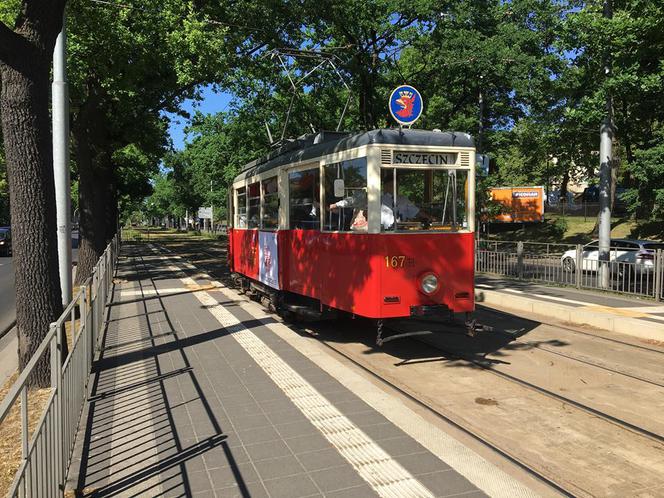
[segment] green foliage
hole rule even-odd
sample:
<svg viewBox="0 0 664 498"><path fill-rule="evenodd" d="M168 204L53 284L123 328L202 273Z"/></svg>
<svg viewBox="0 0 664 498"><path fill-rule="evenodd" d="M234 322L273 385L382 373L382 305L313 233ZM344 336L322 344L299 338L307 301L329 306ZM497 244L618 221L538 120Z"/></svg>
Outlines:
<svg viewBox="0 0 664 498"><path fill-rule="evenodd" d="M636 151L634 163L629 167L634 186L628 189L622 197L627 203L632 214L640 218L658 221L664 225L664 128L661 128L656 136L652 147Z"/></svg>
<svg viewBox="0 0 664 498"><path fill-rule="evenodd" d="M172 153L165 160L164 164L169 173L160 176L154 187L154 194L146 201L160 207L159 215L174 214L182 215L187 210L193 215L200 206L214 205L215 211L215 219L226 219L226 212L228 187L239 171L240 167L268 151L264 129L258 115L246 108L236 110L230 113L205 116L197 113L187 131L192 137L185 150ZM167 197L171 200L168 202L162 201Z"/></svg>
<svg viewBox="0 0 664 498"><path fill-rule="evenodd" d="M20 0L3 0L0 4L0 21L8 26L13 26L19 11L20 5Z"/></svg>
<svg viewBox="0 0 664 498"><path fill-rule="evenodd" d="M555 220L553 224L555 231L559 233L561 236L567 232L568 228L568 222L567 218L563 217L560 217Z"/></svg>
<svg viewBox="0 0 664 498"><path fill-rule="evenodd" d="M291 138L314 129L335 129L348 96L351 102L341 128L351 130L393 125L385 102L394 85L405 82L418 87L425 99L425 111L417 127L462 131L474 134L482 151L494 156L499 170L478 183L478 209L487 214L501 209L485 196L487 185L547 185L595 179L598 170L598 130L605 113L606 95L612 95L616 128L616 155L621 158L619 177L628 190L624 198L633 214L662 220L664 213L662 124L664 120L664 4L657 0L613 0L613 19L604 19L600 3L571 0L460 0L455 2L376 0L274 2L266 0L239 0L235 2L198 2L194 0L127 0L112 6L81 0L68 2L69 66L74 124L88 104L101 114L94 121L103 123L102 137L95 137L95 154L106 153L113 165L124 211L145 210L144 198L163 214L182 214L213 203L217 220L225 216L227 188L241 165L268 151L265 122L279 139L291 98L291 83L267 50L279 47L321 49L330 55L351 91L340 84L337 73L329 68L311 74L299 88L284 135ZM179 109L184 99L200 97L200 87L209 83L237 95L228 112L214 116L188 115ZM188 120L190 141L184 151L172 151L168 136L168 120L162 111L173 112ZM285 58L297 78L307 75L321 60ZM6 0L0 4L0 20L12 24L20 0ZM0 218L7 202L0 154ZM611 56L612 73L605 78L604 59Z"/></svg>

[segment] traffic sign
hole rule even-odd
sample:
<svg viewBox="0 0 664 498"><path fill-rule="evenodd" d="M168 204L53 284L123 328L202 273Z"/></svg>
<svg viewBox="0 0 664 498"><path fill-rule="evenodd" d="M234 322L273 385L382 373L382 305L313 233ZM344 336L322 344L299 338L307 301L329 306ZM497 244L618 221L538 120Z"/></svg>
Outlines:
<svg viewBox="0 0 664 498"><path fill-rule="evenodd" d="M212 207L200 207L198 211L198 218L201 219L212 219Z"/></svg>

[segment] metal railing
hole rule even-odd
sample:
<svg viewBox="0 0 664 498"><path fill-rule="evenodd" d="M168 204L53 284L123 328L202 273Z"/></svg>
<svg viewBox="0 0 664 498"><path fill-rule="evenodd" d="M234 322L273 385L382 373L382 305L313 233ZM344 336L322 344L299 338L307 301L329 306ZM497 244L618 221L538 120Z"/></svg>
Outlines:
<svg viewBox="0 0 664 498"><path fill-rule="evenodd" d="M493 274L551 284L570 286L589 289L606 290L623 294L653 298L657 301L664 300L664 251L658 250L649 254L644 258L637 258L638 252L612 247L610 251L610 260L607 265L608 281L603 284L600 275L600 262L594 257L588 257L582 245L570 245L513 241L495 241L477 240L475 251L475 272Z"/></svg>
<svg viewBox="0 0 664 498"><path fill-rule="evenodd" d="M106 249L93 271L93 276L82 285L56 322L51 324L46 335L10 390L0 405L0 424L5 419L16 402L20 399L22 460L7 496L15 497L56 497L64 495L65 480L72 453L84 403L87 398L89 374L105 321L105 310L112 284L119 248L119 239L117 235ZM50 393L32 432L29 422L29 399L30 378L34 371L43 367L50 362ZM66 358L62 359L63 341L71 333L71 349Z"/></svg>

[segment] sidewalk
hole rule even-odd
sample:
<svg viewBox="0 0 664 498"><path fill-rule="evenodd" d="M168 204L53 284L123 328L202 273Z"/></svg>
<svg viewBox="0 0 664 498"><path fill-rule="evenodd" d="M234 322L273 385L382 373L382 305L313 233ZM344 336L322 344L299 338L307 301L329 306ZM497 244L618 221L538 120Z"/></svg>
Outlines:
<svg viewBox="0 0 664 498"><path fill-rule="evenodd" d="M545 286L532 282L482 274L477 274L476 279L476 302L481 305L531 313L546 323L566 323L576 325L587 325L609 331L628 335L642 339L664 341L664 303L643 299L624 297L609 293L564 287Z"/></svg>
<svg viewBox="0 0 664 498"><path fill-rule="evenodd" d="M336 360L316 358L316 354L303 354L293 341L304 340L268 315L248 311L256 304L238 301L230 291L178 258L148 244L126 246L121 257L102 353L94 365L90 401L84 412L68 483L67 495L122 496L261 496L294 498L308 496L351 497L486 496L482 489L495 496L533 496L531 491L366 381L348 380Z"/></svg>

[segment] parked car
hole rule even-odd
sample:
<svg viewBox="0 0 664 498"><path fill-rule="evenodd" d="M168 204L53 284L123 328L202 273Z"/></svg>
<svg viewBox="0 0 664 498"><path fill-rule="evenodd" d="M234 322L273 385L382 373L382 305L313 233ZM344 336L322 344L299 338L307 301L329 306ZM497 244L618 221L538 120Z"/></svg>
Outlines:
<svg viewBox="0 0 664 498"><path fill-rule="evenodd" d="M664 242L660 242L645 240L619 239L610 239L610 260L613 270L622 274L628 269L637 274L652 272L654 268L655 254L658 249L664 249ZM582 270L593 272L599 271L599 241L595 240L582 247ZM576 250L572 249L564 253L561 257L561 264L564 271L573 272L576 268Z"/></svg>
<svg viewBox="0 0 664 498"><path fill-rule="evenodd" d="M0 255L5 256L9 256L12 254L12 250L11 229L3 227L0 230Z"/></svg>

